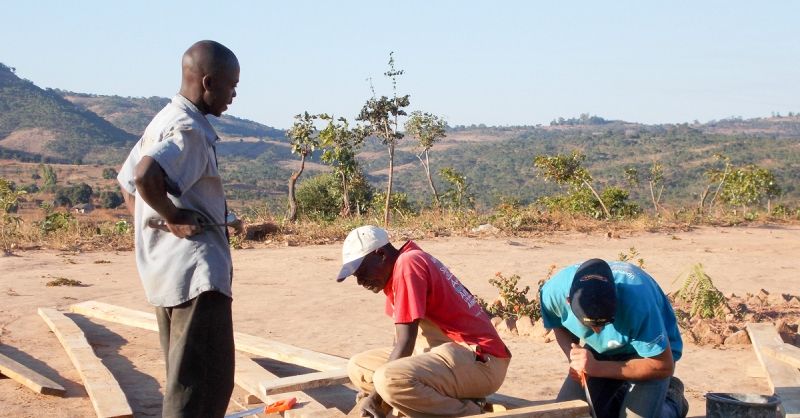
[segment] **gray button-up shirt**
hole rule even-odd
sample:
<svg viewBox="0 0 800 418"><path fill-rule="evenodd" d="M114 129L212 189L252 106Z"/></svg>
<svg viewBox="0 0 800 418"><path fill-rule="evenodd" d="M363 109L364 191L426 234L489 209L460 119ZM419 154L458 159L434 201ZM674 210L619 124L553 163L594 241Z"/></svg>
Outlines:
<svg viewBox="0 0 800 418"><path fill-rule="evenodd" d="M156 160L166 173L168 196L176 207L195 211L202 215L209 224L224 224L226 215L225 197L217 166L214 144L218 137L206 117L185 97L177 94L169 104L156 115L130 153L119 173L118 180L123 189L136 196L135 215L135 247L137 266L149 304L162 307L173 307L191 299L206 291L215 290L232 297L231 286L232 261L225 227L207 226L202 233L183 239L177 237L171 233L149 227L148 220L161 217L137 195L134 180L134 168L143 156L149 156Z"/></svg>

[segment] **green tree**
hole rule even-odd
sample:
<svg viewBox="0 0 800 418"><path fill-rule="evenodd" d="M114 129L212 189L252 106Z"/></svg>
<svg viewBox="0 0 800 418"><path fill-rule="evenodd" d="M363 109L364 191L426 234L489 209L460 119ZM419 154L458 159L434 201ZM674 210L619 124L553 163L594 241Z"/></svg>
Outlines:
<svg viewBox="0 0 800 418"><path fill-rule="evenodd" d="M41 176L43 181L42 191L52 192L55 188L57 183L57 175L54 169L49 165L39 164L39 168L41 172Z"/></svg>
<svg viewBox="0 0 800 418"><path fill-rule="evenodd" d="M78 184L66 187L58 188L55 194L55 204L58 206L72 206L85 203L90 203L93 192L92 187L83 182Z"/></svg>
<svg viewBox="0 0 800 418"><path fill-rule="evenodd" d="M392 80L393 92L393 97L389 98L385 96L378 98L373 93L373 97L368 100L362 108L357 119L366 123L366 132L381 139L382 143L387 146L389 157L389 170L384 209L384 226L388 227L390 219L390 207L393 182L393 174L396 142L403 138L403 134L398 129L399 124L398 117L406 115L405 108L410 105L409 95L398 96L396 77L403 74L403 70L396 69L393 55L391 51L389 62L389 70L383 74Z"/></svg>
<svg viewBox="0 0 800 418"><path fill-rule="evenodd" d="M341 117L337 119L330 115L322 114L318 117L328 123L319 133L320 144L324 149L321 158L323 162L332 166L335 174L340 179L342 203L340 214L347 217L352 213L350 184L364 178L355 155L366 137L366 132L360 127L350 128L347 120Z"/></svg>
<svg viewBox="0 0 800 418"><path fill-rule="evenodd" d="M317 131L314 125L317 116L309 114L307 111L302 114L295 115L295 121L293 125L287 132L287 137L290 141L291 153L300 155L301 162L299 170L292 172L288 184L288 199L289 209L286 217L290 222L295 222L297 218L297 203L295 195L295 185L298 179L304 170L305 160L319 145L319 141L316 135Z"/></svg>
<svg viewBox="0 0 800 418"><path fill-rule="evenodd" d="M411 113L405 125L405 129L408 134L418 138L418 147L419 151L416 156L422 163L436 206L440 206L440 200L431 175L430 167L429 154L430 150L436 142L446 136L446 123L444 119L432 114L416 111Z"/></svg>
<svg viewBox="0 0 800 418"><path fill-rule="evenodd" d="M451 167L445 167L439 170L439 174L449 187L443 194L443 198L452 209L460 209L466 207L474 207L474 196L470 191L466 176Z"/></svg>
<svg viewBox="0 0 800 418"><path fill-rule="evenodd" d="M722 189L721 195L721 199L732 206L741 206L743 211L746 213L749 205L759 204L766 199L768 212L771 211L771 199L778 196L781 191L772 172L770 170L751 164L745 166L732 169L725 184Z"/></svg>
<svg viewBox="0 0 800 418"><path fill-rule="evenodd" d="M649 190L654 209L654 213L657 217L659 215L660 201L664 187L663 182L663 165L658 161L654 161L648 172L648 182ZM654 192L656 188L658 188L658 193Z"/></svg>
<svg viewBox="0 0 800 418"><path fill-rule="evenodd" d="M607 219L612 216L600 196L591 184L592 178L588 171L581 165L585 159L585 155L576 150L569 155L558 154L554 156L542 155L537 155L534 159L534 163L535 167L542 171L539 174L547 180L552 180L559 184L565 184L569 185L574 189L585 187L591 192L600 204Z"/></svg>

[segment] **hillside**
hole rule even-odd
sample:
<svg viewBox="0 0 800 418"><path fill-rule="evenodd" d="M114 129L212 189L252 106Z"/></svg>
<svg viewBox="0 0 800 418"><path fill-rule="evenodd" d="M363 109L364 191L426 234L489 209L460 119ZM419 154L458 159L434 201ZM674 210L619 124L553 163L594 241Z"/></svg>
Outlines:
<svg viewBox="0 0 800 418"><path fill-rule="evenodd" d="M136 138L96 114L70 103L53 90L41 89L31 82L18 77L11 68L0 63L0 156L18 159L48 159L52 161L75 162L86 162L102 155L108 155L108 150L117 147L122 147L133 142Z"/></svg>
<svg viewBox="0 0 800 418"><path fill-rule="evenodd" d="M664 167L664 202L674 205L693 203L708 185L706 172L721 165L714 155L723 154L735 165L755 164L772 170L783 193L780 201L796 205L800 197L800 115L751 119L731 118L706 123L649 125L613 120L583 114L576 118L558 118L549 125L494 127L479 125L450 127L445 139L435 145L430 154L434 178L440 192L447 188L438 177L438 169L448 166L464 173L479 205L493 205L506 198L513 198L527 204L559 188L538 178L532 159L539 154L567 153L578 149L586 155L585 165L599 187L624 186L642 206L649 206L645 175L656 160ZM169 99L160 97L140 98L97 95L56 90L42 90L29 81L18 78L10 68L2 66L0 70L0 157L22 161L83 162L118 168L131 144ZM223 140L218 148L223 175L231 199L267 199L277 206L285 194L288 176L299 166L299 159L290 152L282 131L251 121L226 115L221 118L210 118ZM412 137L399 141L395 159L396 175L395 190L408 193L411 200L426 202L430 199ZM366 142L358 155L359 162L376 190L384 189L387 176L386 148L373 139ZM320 163L318 150L308 160L301 182L329 168ZM633 168L639 172L641 183L635 186L628 184L624 177L625 170Z"/></svg>
<svg viewBox="0 0 800 418"><path fill-rule="evenodd" d="M129 133L136 136L140 136L152 118L169 102L170 98L158 97L143 98L97 95L56 90L62 97L72 103L96 114ZM220 119L210 114L209 119L217 132L223 139L228 138L254 137L259 138L281 138L285 135L283 131L259 123L225 114Z"/></svg>

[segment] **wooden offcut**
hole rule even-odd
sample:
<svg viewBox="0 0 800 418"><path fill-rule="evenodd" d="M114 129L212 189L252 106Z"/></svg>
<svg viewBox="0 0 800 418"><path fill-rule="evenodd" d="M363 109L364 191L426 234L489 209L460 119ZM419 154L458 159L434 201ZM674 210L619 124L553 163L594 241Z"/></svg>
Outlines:
<svg viewBox="0 0 800 418"><path fill-rule="evenodd" d="M274 394L278 394L295 391L302 391L310 389L349 383L349 378L346 369L338 369L334 370L290 376L262 382L261 387L262 392L268 395Z"/></svg>
<svg viewBox="0 0 800 418"><path fill-rule="evenodd" d="M771 356L767 355L766 351L774 351L781 350L784 344L775 327L770 323L748 323L746 327L758 359L767 374L767 379L771 389L781 400L781 404L786 417L800 418L800 370Z"/></svg>
<svg viewBox="0 0 800 418"><path fill-rule="evenodd" d="M0 353L0 374L8 377L38 393L63 397L65 394L65 389L57 383Z"/></svg>
<svg viewBox="0 0 800 418"><path fill-rule="evenodd" d="M117 381L96 355L86 339L84 333L73 321L57 310L48 308L39 308L38 313L48 325L62 345L80 376L87 393L98 417L106 418L121 417L132 417L133 413L129 404Z"/></svg>
<svg viewBox="0 0 800 418"><path fill-rule="evenodd" d="M348 361L343 358L298 347L246 334L234 332L235 349L259 356L297 365L316 370L327 371L345 368ZM157 331L157 323L154 314L139 311L95 301L88 301L71 305L71 311L85 316L136 327Z"/></svg>
<svg viewBox="0 0 800 418"><path fill-rule="evenodd" d="M589 405L584 401L578 400L552 403L529 406L497 412L487 413L479 415L475 415L472 417L491 418L497 417L512 418L582 418L590 415Z"/></svg>

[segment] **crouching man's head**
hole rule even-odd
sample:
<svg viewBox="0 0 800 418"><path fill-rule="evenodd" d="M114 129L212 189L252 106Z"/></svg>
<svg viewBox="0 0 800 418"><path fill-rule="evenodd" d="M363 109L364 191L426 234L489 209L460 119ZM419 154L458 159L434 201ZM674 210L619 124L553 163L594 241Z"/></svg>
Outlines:
<svg viewBox="0 0 800 418"><path fill-rule="evenodd" d="M610 267L605 261L598 259L592 259L585 262L577 269L572 283L567 301L575 315L583 325L592 329L595 333L599 333L605 325L614 322L617 304L616 292L613 275Z"/></svg>

